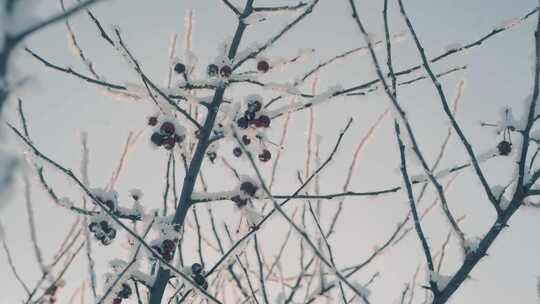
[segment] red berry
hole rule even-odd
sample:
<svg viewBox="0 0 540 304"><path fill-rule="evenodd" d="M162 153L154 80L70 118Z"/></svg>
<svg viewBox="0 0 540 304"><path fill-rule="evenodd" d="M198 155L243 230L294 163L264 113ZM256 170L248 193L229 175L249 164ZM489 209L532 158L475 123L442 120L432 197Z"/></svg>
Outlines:
<svg viewBox="0 0 540 304"><path fill-rule="evenodd" d="M244 145L249 145L251 143L251 139L246 135L243 135L242 137L242 141Z"/></svg>
<svg viewBox="0 0 540 304"><path fill-rule="evenodd" d="M161 132L166 135L172 135L175 131L175 127L173 123L169 122L165 122L161 125L160 130Z"/></svg>
<svg viewBox="0 0 540 304"><path fill-rule="evenodd" d="M232 68L230 66L226 65L222 67L221 67L220 71L220 75L223 77L230 77L232 73Z"/></svg>
<svg viewBox="0 0 540 304"><path fill-rule="evenodd" d="M163 241L163 245L164 251L168 252L172 252L174 250L175 244L172 240L166 239L167 240Z"/></svg>
<svg viewBox="0 0 540 304"><path fill-rule="evenodd" d="M158 118L154 116L152 116L148 118L148 125L153 126L157 125L158 121Z"/></svg>
<svg viewBox="0 0 540 304"><path fill-rule="evenodd" d="M256 119L254 123L256 127L262 127L266 128L270 126L270 123L271 121L269 117L265 115L263 115Z"/></svg>
<svg viewBox="0 0 540 304"><path fill-rule="evenodd" d="M263 73L265 73L269 70L270 66L268 62L264 60L262 60L257 63L257 70Z"/></svg>
<svg viewBox="0 0 540 304"><path fill-rule="evenodd" d="M163 144L164 148L168 150L172 150L174 147L176 142L174 137L168 137L163 140Z"/></svg>
<svg viewBox="0 0 540 304"><path fill-rule="evenodd" d="M262 153L258 155L258 157L260 161L265 162L269 161L271 158L271 154L269 150L265 149L264 149Z"/></svg>
<svg viewBox="0 0 540 304"><path fill-rule="evenodd" d="M151 139L152 143L159 147L160 146L164 143L163 142L164 139L162 135L158 133L153 133L150 139Z"/></svg>
<svg viewBox="0 0 540 304"><path fill-rule="evenodd" d="M234 156L239 157L241 156L243 152L242 151L240 147L235 147L233 150L233 152Z"/></svg>

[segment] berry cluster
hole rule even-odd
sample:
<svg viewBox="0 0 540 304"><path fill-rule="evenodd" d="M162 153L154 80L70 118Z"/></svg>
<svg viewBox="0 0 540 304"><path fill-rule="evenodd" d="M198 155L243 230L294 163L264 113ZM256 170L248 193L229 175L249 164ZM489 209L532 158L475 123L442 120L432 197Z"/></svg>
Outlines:
<svg viewBox="0 0 540 304"><path fill-rule="evenodd" d="M94 233L95 238L101 242L104 246L110 245L116 236L116 229L110 226L110 225L107 221L103 220L98 223L96 222L91 222L88 227L89 231L93 233Z"/></svg>
<svg viewBox="0 0 540 304"><path fill-rule="evenodd" d="M159 122L157 117L153 116L148 119L148 125L155 127L155 129L151 136L150 140L155 146L159 147L163 146L167 150L172 150L177 143L179 144L182 143L185 137L180 127L172 122L168 121L163 121L158 128L157 126Z"/></svg>
<svg viewBox="0 0 540 304"><path fill-rule="evenodd" d="M255 197L256 191L257 193L258 188L256 185L251 182L247 181L241 183L240 187L240 191L241 193L232 197L231 200L236 203L237 207L240 208L246 206L248 202L249 198Z"/></svg>
<svg viewBox="0 0 540 304"><path fill-rule="evenodd" d="M113 304L121 304L123 299L127 299L132 295L132 291L131 287L127 284L123 283L125 284L122 284L122 289L117 293L117 297L113 299Z"/></svg>
<svg viewBox="0 0 540 304"><path fill-rule="evenodd" d="M237 127L244 130L250 128L266 128L270 127L271 121L270 117L262 112L262 102L260 97L256 95L251 95L246 98L246 109L241 117L236 121ZM260 161L265 162L269 161L271 158L271 152L265 148L259 153L258 157ZM247 146L251 144L251 138L244 134L241 139L243 144ZM233 153L236 157L240 157L242 154L242 150L240 147L236 147L233 149Z"/></svg>
<svg viewBox="0 0 540 304"><path fill-rule="evenodd" d="M174 255L176 241L175 240L165 239L161 244L160 246L155 245L151 247L162 256L162 258L168 262L172 260Z"/></svg>
<svg viewBox="0 0 540 304"><path fill-rule="evenodd" d="M206 290L208 287L208 283L205 278L203 268L199 263L195 263L190 267L191 273L191 277L195 283L199 285L202 289Z"/></svg>
<svg viewBox="0 0 540 304"><path fill-rule="evenodd" d="M210 77L215 77L219 75L220 76L224 78L229 78L232 74L232 68L230 65L226 64L219 66L216 64L209 64L207 68L207 75Z"/></svg>

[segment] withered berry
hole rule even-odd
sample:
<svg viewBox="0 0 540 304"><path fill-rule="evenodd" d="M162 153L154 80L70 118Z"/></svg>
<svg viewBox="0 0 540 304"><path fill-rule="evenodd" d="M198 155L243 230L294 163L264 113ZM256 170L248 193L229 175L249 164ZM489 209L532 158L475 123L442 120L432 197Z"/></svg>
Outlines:
<svg viewBox="0 0 540 304"><path fill-rule="evenodd" d="M264 148L263 152L258 155L259 160L263 162L266 162L270 160L271 158L271 154L269 150L265 149Z"/></svg>

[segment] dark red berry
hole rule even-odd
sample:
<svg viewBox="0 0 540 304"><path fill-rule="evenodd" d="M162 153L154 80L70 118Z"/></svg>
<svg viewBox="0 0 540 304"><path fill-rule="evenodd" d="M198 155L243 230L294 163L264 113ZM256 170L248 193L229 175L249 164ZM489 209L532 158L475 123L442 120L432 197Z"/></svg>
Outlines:
<svg viewBox="0 0 540 304"><path fill-rule="evenodd" d="M246 135L243 135L242 137L242 141L244 145L249 145L251 143L251 139Z"/></svg>
<svg viewBox="0 0 540 304"><path fill-rule="evenodd" d="M509 155L511 153L512 149L512 144L509 142L505 140L503 140L497 145L497 149L498 149L500 155L505 156Z"/></svg>
<svg viewBox="0 0 540 304"><path fill-rule="evenodd" d="M226 65L222 67L221 67L220 71L220 75L223 77L230 77L232 73L232 68L230 66Z"/></svg>
<svg viewBox="0 0 540 304"><path fill-rule="evenodd" d="M240 190L244 192L250 196L254 196L258 188L253 183L249 182L243 182L240 187Z"/></svg>
<svg viewBox="0 0 540 304"><path fill-rule="evenodd" d="M263 73L265 73L269 70L270 66L268 62L264 60L262 60L257 63L257 70Z"/></svg>
<svg viewBox="0 0 540 304"><path fill-rule="evenodd" d="M214 64L209 64L207 68L207 74L212 77L217 75L219 71L219 67L218 66Z"/></svg>
<svg viewBox="0 0 540 304"><path fill-rule="evenodd" d="M271 158L271 154L269 150L265 149L264 148L263 152L258 155L259 160L263 162L266 162L270 160Z"/></svg>
<svg viewBox="0 0 540 304"><path fill-rule="evenodd" d="M271 121L269 117L265 115L262 115L256 119L254 123L256 127L261 127L266 128L270 126L270 123Z"/></svg>
<svg viewBox="0 0 540 304"><path fill-rule="evenodd" d="M238 127L242 129L246 129L248 126L249 122L247 118L246 117L242 117L238 119L237 122Z"/></svg>
<svg viewBox="0 0 540 304"><path fill-rule="evenodd" d="M169 122L165 122L161 125L160 130L164 135L172 135L175 131L175 127L173 123Z"/></svg>
<svg viewBox="0 0 540 304"><path fill-rule="evenodd" d="M120 298L114 298L112 303L115 304L121 304L122 303L122 299Z"/></svg>
<svg viewBox="0 0 540 304"><path fill-rule="evenodd" d="M148 118L148 125L153 126L157 125L158 121L158 118L154 116L152 116Z"/></svg>
<svg viewBox="0 0 540 304"><path fill-rule="evenodd" d="M152 143L153 143L157 146L161 146L163 143L164 138L161 134L157 133L153 133L150 139L151 139Z"/></svg>
<svg viewBox="0 0 540 304"><path fill-rule="evenodd" d="M195 274L199 274L201 273L203 268L201 264L197 263L193 263L195 264L192 264L191 269L192 273Z"/></svg>
<svg viewBox="0 0 540 304"><path fill-rule="evenodd" d="M174 250L175 246L175 242L174 242L171 240L167 239L163 241L163 248L165 252L172 252Z"/></svg>
<svg viewBox="0 0 540 304"><path fill-rule="evenodd" d="M163 144L164 148L168 150L172 150L174 148L175 144L175 139L172 137L168 137L163 140Z"/></svg>
<svg viewBox="0 0 540 304"><path fill-rule="evenodd" d="M174 71L179 74L181 74L185 72L186 68L184 64L180 63L176 63L174 67Z"/></svg>
<svg viewBox="0 0 540 304"><path fill-rule="evenodd" d="M240 147L236 147L233 149L233 153L235 157L240 157L242 154L243 153Z"/></svg>

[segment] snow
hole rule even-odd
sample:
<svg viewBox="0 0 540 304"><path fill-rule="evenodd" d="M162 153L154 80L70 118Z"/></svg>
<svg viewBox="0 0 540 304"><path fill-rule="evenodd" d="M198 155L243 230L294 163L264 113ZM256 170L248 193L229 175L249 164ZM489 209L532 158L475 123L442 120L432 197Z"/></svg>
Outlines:
<svg viewBox="0 0 540 304"><path fill-rule="evenodd" d="M429 280L435 283L437 286L439 290L443 290L448 284L452 278L452 276L443 275L439 273L434 271L430 271L429 274Z"/></svg>

